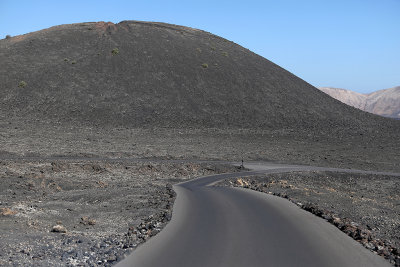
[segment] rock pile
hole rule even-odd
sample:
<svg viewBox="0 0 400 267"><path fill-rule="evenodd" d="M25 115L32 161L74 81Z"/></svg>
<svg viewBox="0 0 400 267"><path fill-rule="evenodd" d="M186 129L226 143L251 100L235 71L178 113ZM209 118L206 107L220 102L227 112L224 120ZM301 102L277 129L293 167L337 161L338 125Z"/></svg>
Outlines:
<svg viewBox="0 0 400 267"><path fill-rule="evenodd" d="M67 230L64 226L60 225L55 225L54 227L53 225L51 232L60 233L66 233L67 231Z"/></svg>
<svg viewBox="0 0 400 267"><path fill-rule="evenodd" d="M172 214L172 207L177 193L174 192L171 184L166 184L166 190L165 197L167 198L166 201L165 210L155 215L151 215L148 217L136 227L131 226L125 236L125 242L122 248L132 248L144 242L161 231L162 228L171 220Z"/></svg>

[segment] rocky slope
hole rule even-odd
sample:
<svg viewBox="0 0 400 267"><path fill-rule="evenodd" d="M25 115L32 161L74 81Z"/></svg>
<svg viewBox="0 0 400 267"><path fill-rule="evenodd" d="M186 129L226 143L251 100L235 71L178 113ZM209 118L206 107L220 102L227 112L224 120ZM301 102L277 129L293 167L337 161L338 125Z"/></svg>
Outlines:
<svg viewBox="0 0 400 267"><path fill-rule="evenodd" d="M334 98L346 104L368 112L387 117L395 118L400 119L400 86L398 86L393 88L381 90L368 94L362 94L355 92L349 90L336 88L326 87L318 88L322 91Z"/></svg>
<svg viewBox="0 0 400 267"><path fill-rule="evenodd" d="M88 124L101 126L144 127L190 127L276 128L310 129L319 130L329 127L341 128L353 126L366 127L378 123L386 126L387 122L351 109L331 99L307 83L271 62L232 42L206 32L190 28L173 25L132 21L124 21L117 24L101 22L63 25L28 34L0 40L0 57L2 64L0 71L1 114L10 117L26 118L54 123Z"/></svg>

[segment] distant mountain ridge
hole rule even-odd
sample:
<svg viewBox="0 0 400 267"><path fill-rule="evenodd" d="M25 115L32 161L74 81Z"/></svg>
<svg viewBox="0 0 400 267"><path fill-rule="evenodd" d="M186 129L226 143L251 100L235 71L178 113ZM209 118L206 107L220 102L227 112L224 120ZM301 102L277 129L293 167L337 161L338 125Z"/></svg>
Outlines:
<svg viewBox="0 0 400 267"><path fill-rule="evenodd" d="M367 94L363 94L344 89L328 87L323 87L319 88L320 90L334 98L346 104L362 110L368 112L382 116L387 117L393 118L400 119L400 86L391 88L377 91Z"/></svg>

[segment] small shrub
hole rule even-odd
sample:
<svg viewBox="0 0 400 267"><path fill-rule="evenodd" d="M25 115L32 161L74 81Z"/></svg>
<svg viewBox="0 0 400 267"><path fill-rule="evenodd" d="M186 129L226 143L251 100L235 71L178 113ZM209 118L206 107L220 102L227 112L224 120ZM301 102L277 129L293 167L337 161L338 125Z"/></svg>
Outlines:
<svg viewBox="0 0 400 267"><path fill-rule="evenodd" d="M227 52L223 52L222 55L226 57L228 57L228 53Z"/></svg>
<svg viewBox="0 0 400 267"><path fill-rule="evenodd" d="M71 63L72 64L76 64L77 63L76 60L72 60Z"/></svg>
<svg viewBox="0 0 400 267"><path fill-rule="evenodd" d="M11 35L5 35L7 36L4 38L9 39L11 38Z"/></svg>
<svg viewBox="0 0 400 267"><path fill-rule="evenodd" d="M110 52L114 55L118 55L119 53L119 49L117 48L115 48Z"/></svg>
<svg viewBox="0 0 400 267"><path fill-rule="evenodd" d="M67 62L70 60L68 58L64 58L64 61Z"/></svg>
<svg viewBox="0 0 400 267"><path fill-rule="evenodd" d="M207 63L203 63L202 66L204 68L208 68L208 64Z"/></svg>
<svg viewBox="0 0 400 267"><path fill-rule="evenodd" d="M18 85L18 87L23 88L25 88L27 85L28 84L24 81L20 81Z"/></svg>

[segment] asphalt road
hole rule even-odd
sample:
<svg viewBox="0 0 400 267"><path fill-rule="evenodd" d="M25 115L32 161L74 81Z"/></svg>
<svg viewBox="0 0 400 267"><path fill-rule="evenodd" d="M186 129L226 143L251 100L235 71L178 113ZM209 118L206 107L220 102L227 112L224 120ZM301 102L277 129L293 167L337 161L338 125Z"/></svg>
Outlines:
<svg viewBox="0 0 400 267"><path fill-rule="evenodd" d="M275 164L256 164L248 167L254 170L246 173L223 174L199 178L173 186L178 195L174 207L172 220L163 231L138 248L117 266L135 266L139 267L162 266L168 267L191 266L306 266L391 266L387 261L364 248L358 243L327 222L301 209L285 199L245 189L212 186L215 182L227 178L240 177L262 173L271 173L301 170L321 170L325 168L281 165ZM344 170L350 172L359 172L352 170Z"/></svg>

